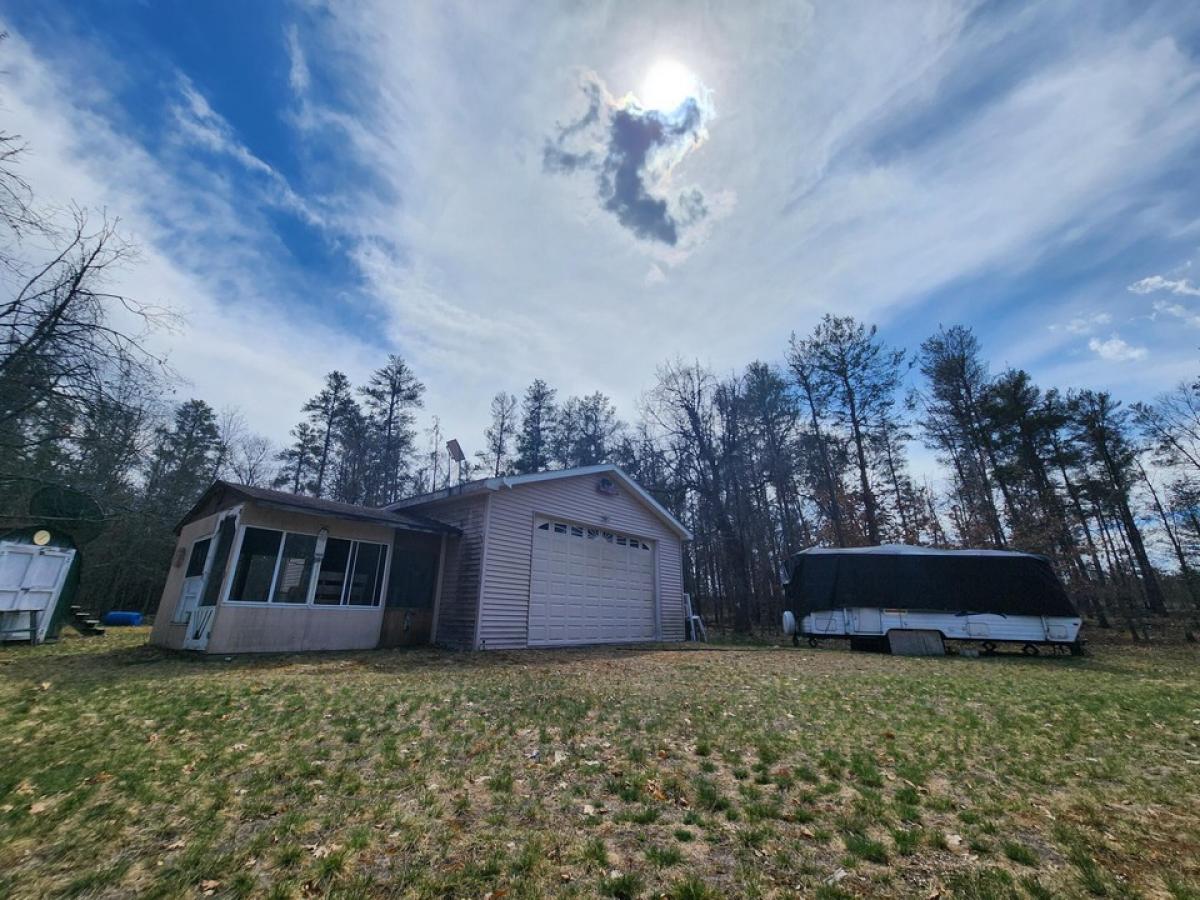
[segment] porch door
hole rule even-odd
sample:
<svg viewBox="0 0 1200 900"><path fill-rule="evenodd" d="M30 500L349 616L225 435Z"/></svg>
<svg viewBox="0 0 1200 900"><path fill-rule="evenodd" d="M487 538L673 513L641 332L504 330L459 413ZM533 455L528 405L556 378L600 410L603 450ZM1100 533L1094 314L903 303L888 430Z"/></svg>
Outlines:
<svg viewBox="0 0 1200 900"><path fill-rule="evenodd" d="M183 644L184 649L204 650L207 646L216 612L216 607L224 579L236 529L236 516L226 516L219 524L215 540L215 547L210 546L197 590L199 599L198 605L191 611Z"/></svg>
<svg viewBox="0 0 1200 900"><path fill-rule="evenodd" d="M397 531L394 543L385 608L381 626L379 646L384 648L427 644L431 642L433 612L441 548L441 536L414 532Z"/></svg>
<svg viewBox="0 0 1200 900"><path fill-rule="evenodd" d="M187 563L181 593L172 621L178 623L189 623L192 614L199 604L204 584L208 558L212 540L211 536L197 540L193 543Z"/></svg>

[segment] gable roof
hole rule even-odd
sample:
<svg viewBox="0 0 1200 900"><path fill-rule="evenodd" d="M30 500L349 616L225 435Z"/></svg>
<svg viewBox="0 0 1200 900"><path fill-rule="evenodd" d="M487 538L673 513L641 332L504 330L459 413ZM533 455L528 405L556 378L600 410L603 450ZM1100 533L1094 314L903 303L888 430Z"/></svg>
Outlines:
<svg viewBox="0 0 1200 900"><path fill-rule="evenodd" d="M389 510L400 510L442 500L503 489L515 488L528 484L567 478L599 474L611 474L657 515L667 526L684 540L692 540L692 533L647 491L618 466L610 464L588 466L520 475L502 476L472 481L401 500L386 507Z"/></svg>
<svg viewBox="0 0 1200 900"><path fill-rule="evenodd" d="M380 524L413 530L437 533L459 533L457 528L420 514L368 507L219 480L215 480L176 527L176 533L185 524L198 516L200 510L217 495L230 496L235 499L250 500L260 505L287 511L321 515L325 517Z"/></svg>

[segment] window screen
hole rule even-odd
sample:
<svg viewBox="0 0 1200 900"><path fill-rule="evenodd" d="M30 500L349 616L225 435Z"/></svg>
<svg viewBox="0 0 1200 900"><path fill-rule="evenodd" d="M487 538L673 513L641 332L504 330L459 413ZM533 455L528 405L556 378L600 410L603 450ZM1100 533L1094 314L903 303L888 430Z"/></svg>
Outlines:
<svg viewBox="0 0 1200 900"><path fill-rule="evenodd" d="M358 542L354 556L353 575L347 591L347 604L352 605L368 606L377 604L387 548L379 544Z"/></svg>
<svg viewBox="0 0 1200 900"><path fill-rule="evenodd" d="M246 527L229 595L231 601L252 602L266 602L269 598L269 593L281 542L282 533L278 531Z"/></svg>
<svg viewBox="0 0 1200 900"><path fill-rule="evenodd" d="M273 601L281 603L306 603L315 554L316 536L290 533L284 539L283 551L280 561Z"/></svg>
<svg viewBox="0 0 1200 900"><path fill-rule="evenodd" d="M343 589L349 562L351 542L347 540L331 538L327 542L324 556L319 571L314 603L324 605L339 605L342 599Z"/></svg>
<svg viewBox="0 0 1200 900"><path fill-rule="evenodd" d="M209 568L209 576L205 583L200 606L215 606L223 584L236 529L236 519L232 516L226 516L221 522L218 528L217 541L213 557L212 564Z"/></svg>
<svg viewBox="0 0 1200 900"><path fill-rule="evenodd" d="M186 579L203 575L212 538L206 538L197 541L193 544L185 575Z"/></svg>
<svg viewBox="0 0 1200 900"><path fill-rule="evenodd" d="M428 549L421 547L407 547L398 545L393 554L386 605L393 608L412 608L433 609L440 553L440 549Z"/></svg>

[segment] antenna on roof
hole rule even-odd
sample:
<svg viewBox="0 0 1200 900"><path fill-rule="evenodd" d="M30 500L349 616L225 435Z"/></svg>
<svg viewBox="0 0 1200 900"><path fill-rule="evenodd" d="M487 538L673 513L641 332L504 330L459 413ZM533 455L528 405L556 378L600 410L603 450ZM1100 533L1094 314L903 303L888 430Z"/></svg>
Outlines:
<svg viewBox="0 0 1200 900"><path fill-rule="evenodd" d="M446 444L447 450L450 456L457 464L457 469L458 481L462 483L462 464L465 460L465 456L457 439L451 439Z"/></svg>

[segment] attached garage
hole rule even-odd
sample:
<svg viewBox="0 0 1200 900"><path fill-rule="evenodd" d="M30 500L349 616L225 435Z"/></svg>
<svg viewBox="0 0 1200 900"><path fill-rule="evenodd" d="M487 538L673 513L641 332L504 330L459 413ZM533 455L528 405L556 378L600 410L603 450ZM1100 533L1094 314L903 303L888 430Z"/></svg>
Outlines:
<svg viewBox="0 0 1200 900"><path fill-rule="evenodd" d="M691 534L656 500L618 467L604 465L474 482L396 504L391 510L419 513L457 528L459 536L448 541L447 571L435 614L434 641L445 646L491 649L683 640L685 635L681 545Z"/></svg>

